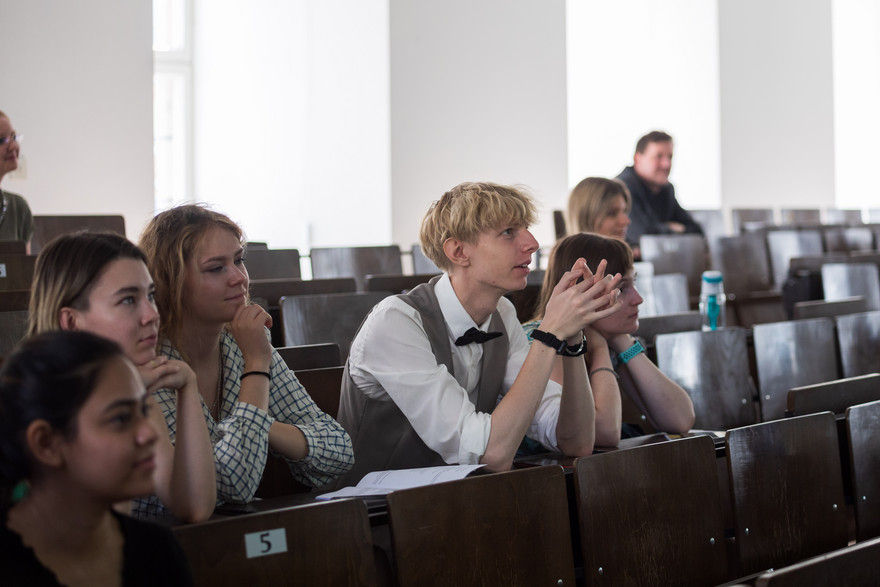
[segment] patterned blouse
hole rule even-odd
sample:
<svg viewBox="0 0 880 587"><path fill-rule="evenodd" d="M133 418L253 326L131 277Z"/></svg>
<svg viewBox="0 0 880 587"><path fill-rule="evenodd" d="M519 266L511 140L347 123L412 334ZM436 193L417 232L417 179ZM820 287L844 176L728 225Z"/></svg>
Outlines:
<svg viewBox="0 0 880 587"><path fill-rule="evenodd" d="M292 475L297 481L314 487L325 485L351 468L354 458L349 434L333 418L319 409L280 356L273 348L270 370L271 380L268 413L250 404L237 401L240 389L240 377L244 370L244 358L230 331L224 329L220 342L223 365L223 391L220 422L214 420L207 405L202 399L202 408L214 449L218 501L223 502L246 503L253 499L261 479L267 458L269 427L275 421L294 425L302 431L308 443L308 456L301 460L287 460ZM156 392L157 403L163 411L173 443L176 435L176 390L163 389ZM133 516L153 516L167 511L156 495L134 501ZM162 340L157 353L181 361L181 354L166 340Z"/></svg>

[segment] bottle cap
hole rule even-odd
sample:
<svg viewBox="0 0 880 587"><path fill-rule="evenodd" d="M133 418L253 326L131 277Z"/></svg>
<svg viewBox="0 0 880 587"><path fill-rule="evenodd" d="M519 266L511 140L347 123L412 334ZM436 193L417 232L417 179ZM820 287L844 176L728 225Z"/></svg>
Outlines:
<svg viewBox="0 0 880 587"><path fill-rule="evenodd" d="M701 295L715 295L723 293L723 279L720 271L704 271L702 275L701 286Z"/></svg>

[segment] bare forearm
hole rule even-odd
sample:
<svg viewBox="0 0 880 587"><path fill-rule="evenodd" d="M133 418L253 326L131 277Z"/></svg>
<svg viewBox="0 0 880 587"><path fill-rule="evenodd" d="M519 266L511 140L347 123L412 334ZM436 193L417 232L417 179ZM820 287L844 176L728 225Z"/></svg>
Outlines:
<svg viewBox="0 0 880 587"><path fill-rule="evenodd" d="M593 392L596 415L596 438L595 445L600 446L615 446L619 443L621 434L622 409L620 391L616 374L613 369L607 347L605 347L602 352L591 354L591 359L589 364L590 382Z"/></svg>
<svg viewBox="0 0 880 587"><path fill-rule="evenodd" d="M692 401L686 392L657 368L643 352L630 360L625 367L630 377L632 388L627 390L630 396L639 406L658 430L673 433L686 433L694 424L694 413ZM632 338L628 336L614 338L612 347L615 352L622 352L632 344Z"/></svg>
<svg viewBox="0 0 880 587"><path fill-rule="evenodd" d="M269 445L270 449L292 460L300 460L308 457L308 444L304 435L300 429L296 426L276 421L271 426L269 430Z"/></svg>
<svg viewBox="0 0 880 587"><path fill-rule="evenodd" d="M643 354L634 358L626 365L643 406L646 414L657 429L665 432L682 434L686 432L693 426L695 417L692 401L685 391L678 385L663 374L647 357Z"/></svg>
<svg viewBox="0 0 880 587"><path fill-rule="evenodd" d="M558 447L564 453L571 456L586 456L592 453L595 437L596 414L593 393L587 375L585 362L582 357L566 357L562 359L563 365L563 388L556 430Z"/></svg>
<svg viewBox="0 0 880 587"><path fill-rule="evenodd" d="M539 405L551 373L556 355L550 347L538 343L532 345L524 363L516 379L508 392L501 400L492 413L490 434L486 449L480 461L493 471L503 471L511 468L514 456L532 421Z"/></svg>
<svg viewBox="0 0 880 587"><path fill-rule="evenodd" d="M585 332L588 342L587 368L595 405L596 417L596 436L595 445L600 446L616 446L620 441L622 413L620 389L616 372L614 371L608 343L604 335L591 328L586 328Z"/></svg>
<svg viewBox="0 0 880 587"><path fill-rule="evenodd" d="M177 516L190 522L205 521L212 513L217 500L214 455L212 446L204 418L196 384L193 381L192 385L178 391L176 444L174 454L171 489L173 507L169 506Z"/></svg>

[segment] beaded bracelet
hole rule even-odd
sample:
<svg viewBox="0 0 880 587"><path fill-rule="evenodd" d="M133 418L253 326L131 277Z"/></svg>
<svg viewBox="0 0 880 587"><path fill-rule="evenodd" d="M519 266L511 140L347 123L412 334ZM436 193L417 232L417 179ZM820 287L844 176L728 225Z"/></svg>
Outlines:
<svg viewBox="0 0 880 587"><path fill-rule="evenodd" d="M263 371L249 371L244 373L240 376L240 380L252 375L260 375L264 376L271 381L271 376L269 372Z"/></svg>

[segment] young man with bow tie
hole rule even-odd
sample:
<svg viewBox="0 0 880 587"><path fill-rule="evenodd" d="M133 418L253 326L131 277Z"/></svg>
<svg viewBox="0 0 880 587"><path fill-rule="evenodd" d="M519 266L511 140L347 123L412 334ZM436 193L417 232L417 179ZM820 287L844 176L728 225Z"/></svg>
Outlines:
<svg viewBox="0 0 880 587"><path fill-rule="evenodd" d="M509 470L524 435L574 457L591 454L594 440L594 405L583 356L585 349L583 327L620 309L616 286L621 276L593 275L582 258L562 277L551 298L535 344L530 347L506 293L525 288L532 256L539 245L527 228L537 219L533 199L516 188L486 183L462 183L435 201L421 223L420 240L424 253L445 273L405 294L384 299L370 313L353 342L343 379L338 420L351 435L356 464L342 484L354 484L370 471L454 464L484 464L492 471ZM565 357L563 385L549 380L557 354Z"/></svg>

